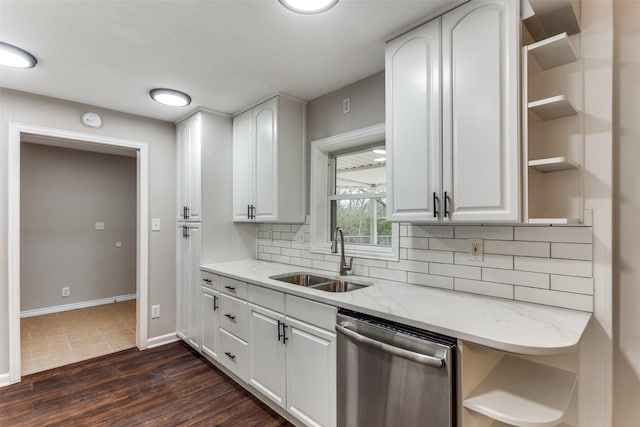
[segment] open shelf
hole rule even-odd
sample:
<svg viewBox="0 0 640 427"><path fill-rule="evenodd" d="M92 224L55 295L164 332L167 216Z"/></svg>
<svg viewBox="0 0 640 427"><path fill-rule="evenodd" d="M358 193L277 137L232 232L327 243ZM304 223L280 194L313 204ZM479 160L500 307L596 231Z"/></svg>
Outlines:
<svg viewBox="0 0 640 427"><path fill-rule="evenodd" d="M568 170L572 169L576 169L580 167L578 164L570 160L565 157L556 157L552 158L548 158L535 160L531 160L528 162L528 166L537 170L544 173L549 172Z"/></svg>
<svg viewBox="0 0 640 427"><path fill-rule="evenodd" d="M578 57L573 45L566 32L562 33L535 43L528 46L528 51L533 57L540 67L545 70L576 61Z"/></svg>
<svg viewBox="0 0 640 427"><path fill-rule="evenodd" d="M556 426L561 423L566 415L577 381L577 377L575 373L523 359L507 354L463 402L463 407L509 425L524 427L549 427Z"/></svg>
<svg viewBox="0 0 640 427"><path fill-rule="evenodd" d="M534 101L528 103L528 108L542 120L547 121L570 116L577 114L577 111L567 99L565 95L559 95Z"/></svg>
<svg viewBox="0 0 640 427"><path fill-rule="evenodd" d="M529 32L535 40L540 40L564 32L570 35L580 32L580 25L579 18L580 14L579 5L579 0L528 0L534 14L523 21Z"/></svg>

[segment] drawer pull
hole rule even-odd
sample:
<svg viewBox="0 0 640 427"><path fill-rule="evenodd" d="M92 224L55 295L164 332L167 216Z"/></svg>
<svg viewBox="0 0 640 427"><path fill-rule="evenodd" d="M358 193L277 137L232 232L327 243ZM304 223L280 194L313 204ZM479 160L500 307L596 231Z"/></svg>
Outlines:
<svg viewBox="0 0 640 427"><path fill-rule="evenodd" d="M229 352L225 352L224 354L231 359L234 360L236 356L233 354Z"/></svg>
<svg viewBox="0 0 640 427"><path fill-rule="evenodd" d="M234 291L237 289L234 287L229 285L225 285L225 289L232 290L230 291Z"/></svg>
<svg viewBox="0 0 640 427"><path fill-rule="evenodd" d="M226 315L225 313L225 317L226 317L232 320L235 320L236 316L232 315L227 313Z"/></svg>
<svg viewBox="0 0 640 427"><path fill-rule="evenodd" d="M217 303L218 297L214 295L213 298L213 311L216 311L218 309L218 305Z"/></svg>
<svg viewBox="0 0 640 427"><path fill-rule="evenodd" d="M212 279L207 278L203 278L203 281L209 283L213 282L212 281Z"/></svg>

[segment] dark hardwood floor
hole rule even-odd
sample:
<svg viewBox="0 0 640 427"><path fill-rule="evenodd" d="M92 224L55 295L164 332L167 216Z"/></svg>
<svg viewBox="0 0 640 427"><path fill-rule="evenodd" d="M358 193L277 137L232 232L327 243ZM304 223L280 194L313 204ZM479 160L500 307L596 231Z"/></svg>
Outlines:
<svg viewBox="0 0 640 427"><path fill-rule="evenodd" d="M185 345L180 342L140 352L135 348L23 377L20 383L0 388L0 426L202 426L291 426L289 423Z"/></svg>

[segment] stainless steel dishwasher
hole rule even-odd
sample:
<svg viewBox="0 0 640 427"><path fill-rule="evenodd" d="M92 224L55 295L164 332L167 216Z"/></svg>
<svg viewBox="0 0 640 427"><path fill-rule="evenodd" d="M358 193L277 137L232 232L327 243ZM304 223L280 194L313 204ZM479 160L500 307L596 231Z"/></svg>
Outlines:
<svg viewBox="0 0 640 427"><path fill-rule="evenodd" d="M436 427L451 427L455 425L455 339L346 310L340 310L337 317L337 403L338 415L337 426L342 427L411 427L415 426Z"/></svg>

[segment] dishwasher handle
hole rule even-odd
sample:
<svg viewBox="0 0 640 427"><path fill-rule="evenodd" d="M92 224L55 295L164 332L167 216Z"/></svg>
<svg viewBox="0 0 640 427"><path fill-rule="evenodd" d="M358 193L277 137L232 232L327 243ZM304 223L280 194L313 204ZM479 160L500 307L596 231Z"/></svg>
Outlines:
<svg viewBox="0 0 640 427"><path fill-rule="evenodd" d="M395 356L397 356L411 361L437 368L442 368L445 364L445 359L433 356L421 354L416 352L400 348L372 339L339 325L335 326L336 331L356 341L373 347Z"/></svg>

